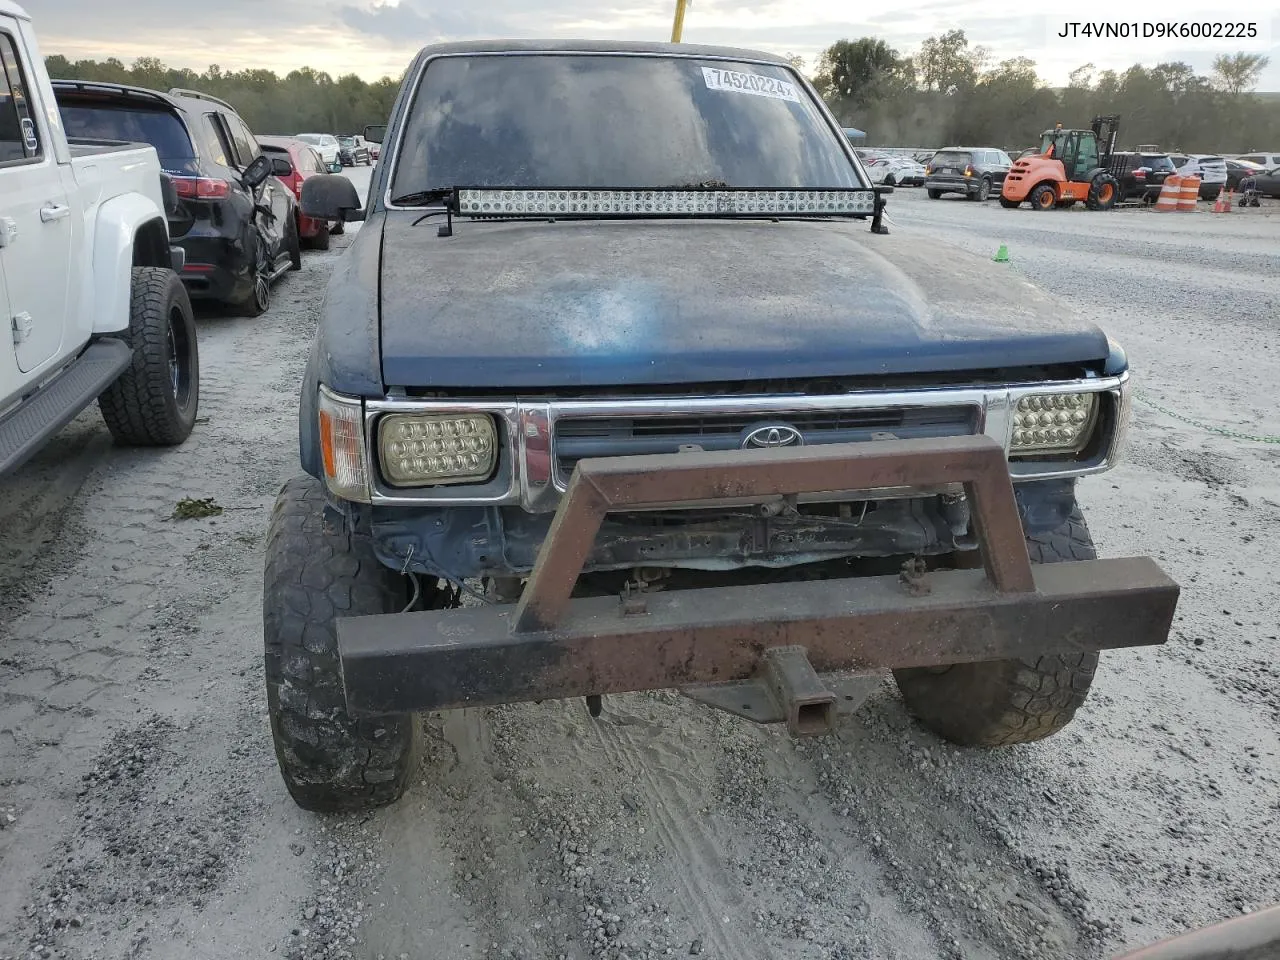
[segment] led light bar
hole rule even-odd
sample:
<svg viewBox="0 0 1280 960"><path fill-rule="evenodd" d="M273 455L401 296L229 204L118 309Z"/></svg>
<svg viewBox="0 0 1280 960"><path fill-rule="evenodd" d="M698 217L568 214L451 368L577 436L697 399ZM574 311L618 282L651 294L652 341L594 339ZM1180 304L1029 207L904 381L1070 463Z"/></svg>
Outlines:
<svg viewBox="0 0 1280 960"><path fill-rule="evenodd" d="M474 217L564 216L583 215L682 216L708 216L746 214L804 216L874 214L874 191L859 189L823 190L725 190L721 189L693 190L535 190L460 188L456 191L458 215Z"/></svg>

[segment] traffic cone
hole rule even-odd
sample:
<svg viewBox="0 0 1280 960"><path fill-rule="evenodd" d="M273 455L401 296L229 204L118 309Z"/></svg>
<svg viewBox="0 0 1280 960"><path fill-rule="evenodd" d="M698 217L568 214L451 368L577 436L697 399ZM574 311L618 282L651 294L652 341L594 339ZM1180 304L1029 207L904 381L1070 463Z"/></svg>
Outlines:
<svg viewBox="0 0 1280 960"><path fill-rule="evenodd" d="M1010 261L1008 250L1006 244L1001 244L993 258L993 261L999 263L1006 263Z"/></svg>
<svg viewBox="0 0 1280 960"><path fill-rule="evenodd" d="M1228 189L1226 192L1226 199L1223 206L1223 213L1228 213L1232 212L1233 204L1233 191Z"/></svg>
<svg viewBox="0 0 1280 960"><path fill-rule="evenodd" d="M1219 192L1213 207L1213 213L1225 213L1230 212L1231 206L1231 191L1224 189Z"/></svg>

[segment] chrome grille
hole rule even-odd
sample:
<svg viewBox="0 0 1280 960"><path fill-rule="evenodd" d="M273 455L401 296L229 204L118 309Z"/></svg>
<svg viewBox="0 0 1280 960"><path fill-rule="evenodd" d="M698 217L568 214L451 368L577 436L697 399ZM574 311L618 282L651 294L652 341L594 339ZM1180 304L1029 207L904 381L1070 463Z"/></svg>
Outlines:
<svg viewBox="0 0 1280 960"><path fill-rule="evenodd" d="M565 417L555 421L555 445L557 469L567 479L580 458L676 453L682 445L696 445L705 450L733 450L741 447L748 432L758 427L782 423L799 431L806 445L858 442L894 438L929 438L978 432L978 409L975 405L953 405L830 411L776 412L764 417L757 413L710 415L681 414L635 417Z"/></svg>

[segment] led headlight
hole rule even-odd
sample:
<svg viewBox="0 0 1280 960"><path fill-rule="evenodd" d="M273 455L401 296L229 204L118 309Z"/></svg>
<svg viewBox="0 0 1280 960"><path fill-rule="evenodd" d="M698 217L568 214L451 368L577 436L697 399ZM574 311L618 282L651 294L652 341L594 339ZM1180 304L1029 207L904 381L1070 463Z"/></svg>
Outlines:
<svg viewBox="0 0 1280 960"><path fill-rule="evenodd" d="M1026 395L1018 401L1015 409L1010 454L1022 454L1036 452L1076 452L1083 448L1092 431L1097 411L1096 395L1092 393Z"/></svg>
<svg viewBox="0 0 1280 960"><path fill-rule="evenodd" d="M451 484L485 481L493 471L497 453L496 434L492 418L487 415L426 415L394 414L382 418L379 428L380 463L387 481L394 486L409 486Z"/></svg>

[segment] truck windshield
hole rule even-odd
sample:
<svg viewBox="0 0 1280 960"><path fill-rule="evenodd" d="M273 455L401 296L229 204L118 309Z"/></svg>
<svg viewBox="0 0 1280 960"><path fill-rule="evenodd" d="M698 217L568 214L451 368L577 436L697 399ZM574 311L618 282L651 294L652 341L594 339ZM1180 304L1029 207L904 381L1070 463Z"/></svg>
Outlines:
<svg viewBox="0 0 1280 960"><path fill-rule="evenodd" d="M789 70L779 66L667 56L520 54L444 57L431 61L411 102L393 176L392 198L455 186L555 188L663 188L705 186L765 188L863 188L839 137Z"/></svg>
<svg viewBox="0 0 1280 960"><path fill-rule="evenodd" d="M181 120L172 111L106 103L80 104L61 100L60 110L67 136L75 138L114 140L149 144L155 148L163 168L172 172L184 172L195 156L191 140Z"/></svg>

